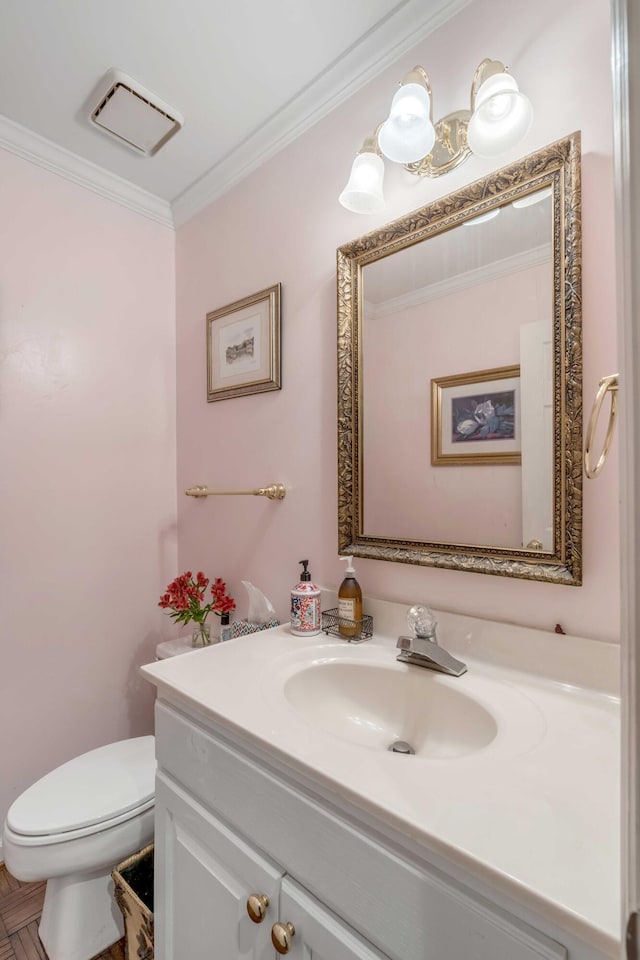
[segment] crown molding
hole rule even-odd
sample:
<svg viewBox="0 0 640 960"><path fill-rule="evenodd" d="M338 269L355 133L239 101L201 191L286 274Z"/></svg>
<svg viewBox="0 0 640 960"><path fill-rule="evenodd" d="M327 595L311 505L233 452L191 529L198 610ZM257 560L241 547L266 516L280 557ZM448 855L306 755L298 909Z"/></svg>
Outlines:
<svg viewBox="0 0 640 960"><path fill-rule="evenodd" d="M339 105L468 5L473 0L441 0L437 4L416 0L406 0L362 38L261 127L173 201L172 207L175 225L181 226L211 203L226 193L242 180L327 115Z"/></svg>
<svg viewBox="0 0 640 960"><path fill-rule="evenodd" d="M436 4L427 4L422 0L404 0L395 9L270 119L171 203L118 176L0 114L0 147L47 170L167 227L182 225L237 184L306 131L474 0L441 0Z"/></svg>
<svg viewBox="0 0 640 960"><path fill-rule="evenodd" d="M37 134L0 114L0 147L53 173L94 192L102 197L113 201L164 226L173 228L174 222L169 202L145 190Z"/></svg>
<svg viewBox="0 0 640 960"><path fill-rule="evenodd" d="M446 297L466 289L483 284L546 262L551 262L552 248L550 242L531 249L493 262L481 267L420 287L400 296L378 303L364 300L363 307L366 311L366 315L372 319L384 318L396 314L401 311L438 299Z"/></svg>

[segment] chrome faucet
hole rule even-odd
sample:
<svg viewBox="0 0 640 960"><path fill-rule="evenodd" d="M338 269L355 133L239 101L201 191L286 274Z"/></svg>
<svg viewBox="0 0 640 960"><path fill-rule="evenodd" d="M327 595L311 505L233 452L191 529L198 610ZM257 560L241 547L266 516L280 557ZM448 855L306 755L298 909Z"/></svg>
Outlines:
<svg viewBox="0 0 640 960"><path fill-rule="evenodd" d="M407 621L409 626L414 632L416 636L408 636L402 635L398 638L397 646L401 651L396 660L455 676L462 676L467 670L466 665L452 656L439 645L436 636L436 630L437 622L432 612L428 608L418 605L410 607L407 614Z"/></svg>

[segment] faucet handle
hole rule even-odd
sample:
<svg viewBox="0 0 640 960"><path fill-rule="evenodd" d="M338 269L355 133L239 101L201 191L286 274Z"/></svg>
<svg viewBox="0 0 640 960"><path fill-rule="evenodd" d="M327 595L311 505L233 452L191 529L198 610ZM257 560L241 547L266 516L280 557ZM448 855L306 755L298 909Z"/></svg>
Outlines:
<svg viewBox="0 0 640 960"><path fill-rule="evenodd" d="M412 606L408 609L406 618L409 628L414 632L416 637L428 639L435 641L436 637L436 630L437 622L433 613L430 609L424 606L418 604Z"/></svg>

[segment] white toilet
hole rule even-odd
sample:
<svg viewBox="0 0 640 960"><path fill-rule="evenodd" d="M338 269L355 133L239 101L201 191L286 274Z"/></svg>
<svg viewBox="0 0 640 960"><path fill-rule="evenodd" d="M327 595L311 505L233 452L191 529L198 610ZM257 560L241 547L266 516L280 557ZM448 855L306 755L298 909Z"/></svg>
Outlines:
<svg viewBox="0 0 640 960"><path fill-rule="evenodd" d="M152 842L154 833L155 745L153 735L116 742L95 749L60 766L28 788L10 807L3 831L3 851L7 869L17 879L28 882L47 880L39 934L50 960L89 960L124 935L122 915L114 899L111 872L119 862Z"/></svg>

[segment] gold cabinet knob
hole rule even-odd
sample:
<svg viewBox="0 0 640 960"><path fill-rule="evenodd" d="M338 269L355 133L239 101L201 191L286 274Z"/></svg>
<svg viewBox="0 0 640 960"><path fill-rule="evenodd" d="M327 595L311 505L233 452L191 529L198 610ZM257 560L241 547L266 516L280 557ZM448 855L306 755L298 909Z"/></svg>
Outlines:
<svg viewBox="0 0 640 960"><path fill-rule="evenodd" d="M247 900L247 911L250 918L254 923L261 923L265 918L267 909L269 905L269 899L267 895L263 894L251 894Z"/></svg>
<svg viewBox="0 0 640 960"><path fill-rule="evenodd" d="M273 945L279 954L284 955L289 952L291 945L291 940L296 932L293 924L276 922L272 928L271 937Z"/></svg>

